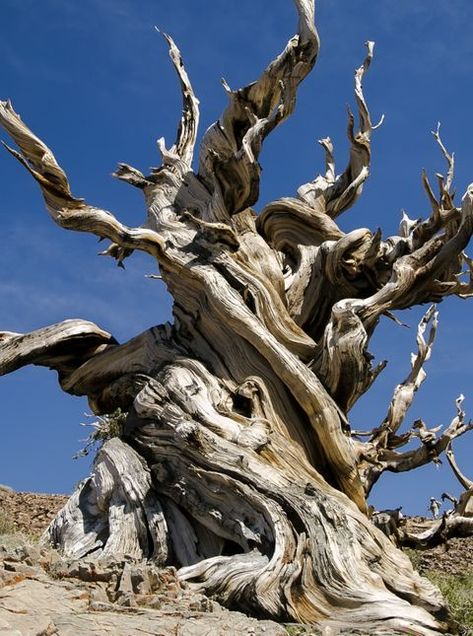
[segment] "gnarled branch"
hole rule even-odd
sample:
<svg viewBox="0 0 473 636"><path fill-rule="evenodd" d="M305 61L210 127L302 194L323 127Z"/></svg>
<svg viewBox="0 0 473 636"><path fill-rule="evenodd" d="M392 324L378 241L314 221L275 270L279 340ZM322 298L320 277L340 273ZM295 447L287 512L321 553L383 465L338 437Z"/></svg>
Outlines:
<svg viewBox="0 0 473 636"><path fill-rule="evenodd" d="M411 371L405 380L396 387L386 416L380 427L374 431L369 442L379 448L395 448L397 444L396 435L405 418L417 391L426 378L424 367L425 362L429 360L438 326L438 312L433 304L423 316L418 326L416 339L418 348L417 354L411 354ZM427 341L424 336L426 329L430 326Z"/></svg>
<svg viewBox="0 0 473 636"><path fill-rule="evenodd" d="M324 202L326 213L333 218L350 208L354 204L361 194L364 182L368 179L371 154L370 140L372 131L376 128L372 125L368 107L364 96L362 84L364 76L370 65L373 58L374 42L368 41L366 44L368 51L367 55L362 64L355 72L355 95L359 118L359 130L354 133L354 116L349 108L348 113L348 138L351 144L350 159L347 167L341 175L336 176L332 141L328 138L319 141L326 152L326 171L324 176L318 176L315 180L299 187L298 194L301 199L310 205L314 205L320 196Z"/></svg>
<svg viewBox="0 0 473 636"><path fill-rule="evenodd" d="M451 444L449 444L446 450L445 454L454 474L458 480L465 490L473 490L473 481L466 477L461 471L457 464Z"/></svg>
<svg viewBox="0 0 473 636"><path fill-rule="evenodd" d="M292 113L295 103L297 87L314 66L319 49L319 39L314 24L314 0L294 0L299 16L298 32L290 41L279 57L270 64L259 79L246 87L232 92L225 83L230 102L220 119L206 133L201 145L199 168L199 176L213 194L212 203L207 213L210 220L229 220L231 216L254 204L258 198L259 188L260 168L257 161L263 140L274 128Z"/></svg>
<svg viewBox="0 0 473 636"><path fill-rule="evenodd" d="M57 162L52 152L23 122L20 117L13 109L11 102L0 102L0 123L20 148L21 153L7 146L8 151L19 160L39 184L50 216L59 226L72 230L91 233L101 238L108 238L121 250L140 249L153 255L157 258L163 253L164 247L162 240L156 232L143 228L130 228L122 224L109 212L85 203L83 199L77 199L72 195L66 174ZM120 260L123 252L113 253Z"/></svg>
<svg viewBox="0 0 473 636"><path fill-rule="evenodd" d="M360 464L360 470L367 494L384 471L397 472L404 472L412 470L431 462L439 462L441 454L450 448L452 440L463 435L473 429L473 422L464 422L464 413L460 406L464 396L460 396L456 401L457 414L441 434L437 436L442 427L440 426L429 429L421 419L414 422L412 429L404 435L394 436L385 445L377 446L368 442L366 452L361 451L362 462ZM420 445L414 449L403 452L399 452L394 449L407 444L414 436L420 440Z"/></svg>

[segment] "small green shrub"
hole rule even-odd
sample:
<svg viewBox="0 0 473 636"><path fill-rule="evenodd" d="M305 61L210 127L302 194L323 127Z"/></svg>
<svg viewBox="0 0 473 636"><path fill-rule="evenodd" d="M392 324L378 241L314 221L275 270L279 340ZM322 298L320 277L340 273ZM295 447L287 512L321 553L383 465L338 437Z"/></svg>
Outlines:
<svg viewBox="0 0 473 636"><path fill-rule="evenodd" d="M15 528L14 524L12 520L5 512L0 510L0 535L6 535L15 533Z"/></svg>
<svg viewBox="0 0 473 636"><path fill-rule="evenodd" d="M473 636L473 574L467 574L459 576L451 575L440 572L431 571L424 574L433 583L438 586L449 605L452 619L456 621L459 625L459 633L463 636Z"/></svg>
<svg viewBox="0 0 473 636"><path fill-rule="evenodd" d="M289 636L307 636L307 634L309 634L308 628L306 626L298 624L284 624L284 627L286 631ZM314 632L309 632L312 633Z"/></svg>
<svg viewBox="0 0 473 636"><path fill-rule="evenodd" d="M93 427L93 432L84 440L85 446L73 456L75 459L86 456L92 451L98 451L106 441L114 437L122 437L124 426L127 414L119 408L112 413L97 417L94 422L86 423L82 423L83 426Z"/></svg>

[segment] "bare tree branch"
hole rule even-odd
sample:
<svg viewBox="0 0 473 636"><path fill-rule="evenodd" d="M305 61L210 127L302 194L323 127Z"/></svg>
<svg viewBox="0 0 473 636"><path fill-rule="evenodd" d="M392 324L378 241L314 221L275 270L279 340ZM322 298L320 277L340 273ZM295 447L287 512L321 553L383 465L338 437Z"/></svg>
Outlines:
<svg viewBox="0 0 473 636"><path fill-rule="evenodd" d="M431 462L439 463L441 454L445 451L448 459L448 453L452 440L463 435L473 429L473 423L464 421L464 411L460 408L464 396L460 396L456 401L457 414L441 435L436 436L442 427L440 426L429 429L422 420L417 420L410 431L404 435L391 437L384 446L368 442L366 446L366 451L360 450L360 455L362 459L360 463L360 471L367 494L384 471L397 472L404 472L412 470ZM397 446L402 446L408 443L413 437L418 437L421 443L417 448L403 452L398 452L394 450ZM450 460L452 455L450 450Z"/></svg>
<svg viewBox="0 0 473 636"><path fill-rule="evenodd" d="M473 481L466 477L461 471L456 461L451 442L446 449L445 454L454 474L457 478L460 483L465 490L473 490Z"/></svg>
<svg viewBox="0 0 473 636"><path fill-rule="evenodd" d="M258 197L260 169L257 161L263 140L274 128L291 114L294 108L297 87L313 67L319 50L319 40L314 24L314 0L296 0L295 4L299 15L298 33L290 41L279 57L270 64L259 79L246 87L232 92L225 83L230 102L219 121L208 129L201 144L199 176L213 193L212 205L208 211L209 220L227 220L233 215L254 204Z"/></svg>
<svg viewBox="0 0 473 636"><path fill-rule="evenodd" d="M455 294L458 290L457 280L458 270L457 261L462 258L462 254L473 232L473 186L469 186L462 200L461 221L452 236L446 233L434 237L411 253L394 255L397 249L393 249L389 258L394 259L391 278L374 294L367 298L353 301L352 305L368 330L372 329L381 314L397 309L401 309L425 302L434 302L447 295Z"/></svg>
<svg viewBox="0 0 473 636"><path fill-rule="evenodd" d="M440 123L439 121L436 131L431 131L436 140L447 162L448 166L448 170L447 177L445 182L441 181L442 188L441 195L443 196L450 193L450 190L453 183L455 162L454 161L454 153L450 154L443 143L440 134Z"/></svg>
<svg viewBox="0 0 473 636"><path fill-rule="evenodd" d="M152 187L156 180L155 175L160 173L163 169L176 171L182 176L191 168L199 121L199 102L195 95L184 65L180 52L173 39L167 33L161 33L169 46L169 55L180 82L183 104L182 116L180 120L175 143L168 151L165 147L164 140L160 139L158 143L164 162L164 167L155 168L151 176L146 177L137 169L125 163L119 163L113 176L141 189Z"/></svg>
<svg viewBox="0 0 473 636"><path fill-rule="evenodd" d="M50 216L59 225L64 228L83 232L92 233L102 238L108 238L122 249L138 249L148 252L157 258L163 253L164 245L157 233L146 228L130 228L122 224L109 212L89 205L72 195L67 177L50 150L22 121L20 117L13 109L11 102L0 102L0 123L19 146L21 153L7 146L8 151L19 160L39 184Z"/></svg>
<svg viewBox="0 0 473 636"><path fill-rule="evenodd" d="M403 546L418 549L429 549L446 543L448 539L456 537L468 537L473 535L473 517L465 517L457 515L448 516L444 515L441 520L437 522L430 528L421 534L417 534L404 531L400 533L399 544Z"/></svg>
<svg viewBox="0 0 473 636"><path fill-rule="evenodd" d="M330 138L322 139L319 143L324 147L326 154L326 171L325 176L319 176L312 182L302 185L298 190L299 197L307 203L312 206L319 197L323 197L327 214L334 218L352 206L361 194L364 182L368 179L371 153L370 143L372 131L378 126L372 126L369 110L364 96L362 83L364 76L370 65L373 58L374 42L368 41L366 44L368 51L367 55L362 64L355 72L355 95L359 119L359 129L357 133L354 132L354 116L349 108L348 113L348 137L351 144L350 160L347 167L343 173L337 177L335 173L335 166L333 156L333 146Z"/></svg>
<svg viewBox="0 0 473 636"><path fill-rule="evenodd" d="M418 348L417 354L411 354L411 371L405 380L396 387L386 416L380 427L374 431L369 443L379 448L392 448L391 444L396 444L396 435L405 418L408 411L414 399L415 394L426 378L426 373L423 366L430 358L438 326L438 312L433 304L423 316L418 326L416 339ZM424 336L426 329L430 326L427 341Z"/></svg>
<svg viewBox="0 0 473 636"><path fill-rule="evenodd" d="M183 103L183 111L179 126L175 143L168 151L163 150L164 144L160 145L165 165L173 163L172 158L174 156L182 161L185 166L190 169L192 161L199 120L199 102L194 93L192 86L184 66L181 54L174 41L167 33L162 34L169 46L169 55L180 81ZM159 172L159 168L154 171Z"/></svg>
<svg viewBox="0 0 473 636"><path fill-rule="evenodd" d="M434 237L439 230L445 227L445 237L450 238L456 231L461 220L461 212L453 203L455 193L451 191L454 175L454 155L448 153L440 137L440 124L438 124L437 130L432 132L448 165L448 172L446 180L441 175L437 175L440 190L438 198L434 193L425 170L422 171L422 183L432 208L432 212L429 218L425 220L420 219L413 221L404 214L400 229L400 236L408 240L409 249L411 253Z"/></svg>

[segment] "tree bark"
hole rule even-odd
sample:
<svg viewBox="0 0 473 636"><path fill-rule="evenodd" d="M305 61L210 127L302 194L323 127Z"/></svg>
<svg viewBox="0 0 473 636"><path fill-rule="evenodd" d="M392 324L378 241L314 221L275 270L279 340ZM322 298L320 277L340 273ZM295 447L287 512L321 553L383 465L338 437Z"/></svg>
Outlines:
<svg viewBox="0 0 473 636"><path fill-rule="evenodd" d="M251 208L258 198L260 168L257 160L264 138L294 110L297 87L315 64L319 46L312 0L294 0L300 21L297 33L257 81L238 91L228 90L229 103L221 118L206 133L201 144L198 171L191 170L198 120L198 103L174 41L165 35L183 92L183 113L175 143L169 150L161 140L162 165L146 176L128 164L120 164L114 176L144 191L148 217L140 228L127 228L110 213L73 196L66 175L47 146L24 124L9 102L0 102L0 121L20 149L9 149L38 182L51 217L63 228L89 232L112 241L106 252L121 264L136 248L154 256L173 299L174 324L158 325L121 346L105 331L83 320L69 321L25 335L4 333L0 342L0 372L7 373L25 364L39 364L57 370L63 390L88 397L95 414L113 413L118 407L128 414L121 436L106 441L96 458L92 475L82 483L50 527L46 537L69 557L126 555L178 566L180 577L226 604L262 616L341 629L349 625L369 634L403 632L430 634L445 632L446 606L438 590L414 571L408 559L368 520L366 498L371 487L385 470L406 470L434 459L453 438L471 428L462 421L452 424L435 448L420 435L420 449L402 455L395 450L415 434L396 434L423 376L435 332L435 309L430 309L418 330L418 353L409 376L396 390L386 419L363 443L349 425L348 414L355 401L369 389L383 365L373 368L367 344L381 316L418 303L434 302L449 294L469 295L471 284L460 282L459 274L472 263L463 252L473 231L473 190L471 186L457 209L450 191L453 165L436 199L425 176L424 182L433 210L428 220L402 223L399 235L385 239L365 228L345 234L333 220L357 201L369 172L373 127L361 84L373 57L373 43L367 43L368 55L354 76L359 130L350 111L348 129L351 150L347 168L336 177L332 143L325 138L326 172L299 189L298 197L271 202L258 217ZM430 324L429 342L422 336Z"/></svg>

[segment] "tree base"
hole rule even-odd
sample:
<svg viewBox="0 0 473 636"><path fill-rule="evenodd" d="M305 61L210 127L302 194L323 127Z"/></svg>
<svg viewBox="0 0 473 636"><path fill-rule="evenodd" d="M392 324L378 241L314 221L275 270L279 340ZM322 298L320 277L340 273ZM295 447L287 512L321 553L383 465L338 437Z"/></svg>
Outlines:
<svg viewBox="0 0 473 636"><path fill-rule="evenodd" d="M282 489L275 474L271 490L261 477L250 486L251 475L245 470L246 483L228 475L224 465L219 472L192 463L174 462L180 469L173 480L157 479L164 471L154 463L150 469L144 459L126 442L116 438L106 442L96 458L93 475L82 482L43 537L67 557L103 560L125 556L178 567L178 577L229 608L236 607L254 616L315 625L340 630L350 628L373 634L384 634L410 630L417 634L445 633L446 627L429 613L446 616L444 602L438 590L414 571L408 558L393 546L389 540L368 521L348 499L336 491L324 493L313 487ZM179 497L171 499L178 489L192 506L187 509L180 505ZM207 492L207 499L196 500L197 493Z"/></svg>

